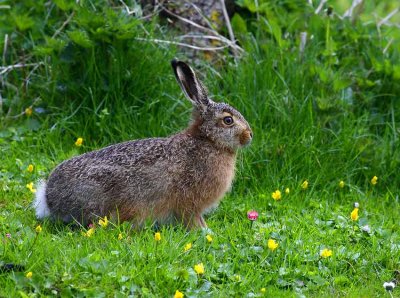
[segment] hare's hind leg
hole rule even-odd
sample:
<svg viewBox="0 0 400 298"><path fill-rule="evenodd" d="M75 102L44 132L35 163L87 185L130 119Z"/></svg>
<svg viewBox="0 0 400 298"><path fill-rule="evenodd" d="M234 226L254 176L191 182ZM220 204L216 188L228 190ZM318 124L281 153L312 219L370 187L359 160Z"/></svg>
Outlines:
<svg viewBox="0 0 400 298"><path fill-rule="evenodd" d="M207 225L202 215L200 214L196 215L187 215L182 217L182 221L185 227L189 230L201 228L202 229L207 229Z"/></svg>
<svg viewBox="0 0 400 298"><path fill-rule="evenodd" d="M202 229L208 228L207 227L207 225L202 215L202 211L200 209L197 205L192 203L188 206L187 200L183 201L185 202L179 202L179 200L175 206L174 211L174 212L177 222L181 222L188 230L201 228Z"/></svg>
<svg viewBox="0 0 400 298"><path fill-rule="evenodd" d="M199 222L199 226L202 228L207 228L207 225L205 221L203 216L201 215L200 214L197 218L198 222Z"/></svg>

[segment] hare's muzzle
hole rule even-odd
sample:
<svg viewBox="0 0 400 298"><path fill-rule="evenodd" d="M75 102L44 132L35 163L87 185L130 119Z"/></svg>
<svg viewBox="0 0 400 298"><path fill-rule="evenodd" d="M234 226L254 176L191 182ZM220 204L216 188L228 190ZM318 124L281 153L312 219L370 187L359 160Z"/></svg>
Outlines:
<svg viewBox="0 0 400 298"><path fill-rule="evenodd" d="M252 140L253 134L251 130L250 129L243 131L243 132L240 136L240 143L242 146L246 146L246 145L250 144L251 140Z"/></svg>

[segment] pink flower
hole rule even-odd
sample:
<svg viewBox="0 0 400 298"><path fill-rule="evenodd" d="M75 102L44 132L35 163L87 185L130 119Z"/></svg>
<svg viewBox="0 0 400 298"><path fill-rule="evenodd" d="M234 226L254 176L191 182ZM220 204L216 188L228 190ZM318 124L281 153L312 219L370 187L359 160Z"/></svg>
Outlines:
<svg viewBox="0 0 400 298"><path fill-rule="evenodd" d="M247 214L248 219L252 221L253 221L257 220L258 216L259 216L257 211L253 210L251 212L250 210Z"/></svg>
<svg viewBox="0 0 400 298"><path fill-rule="evenodd" d="M8 233L5 235L7 236L5 237L10 239L11 238L11 234L9 233Z"/></svg>

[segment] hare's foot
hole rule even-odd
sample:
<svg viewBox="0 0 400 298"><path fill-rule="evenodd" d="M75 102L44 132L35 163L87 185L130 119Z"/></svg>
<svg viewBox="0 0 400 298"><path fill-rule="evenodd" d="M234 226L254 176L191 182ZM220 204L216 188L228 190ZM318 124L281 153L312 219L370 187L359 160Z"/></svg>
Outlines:
<svg viewBox="0 0 400 298"><path fill-rule="evenodd" d="M183 217L183 222L187 229L189 230L201 228L202 229L206 229L207 227L207 225L202 215L194 215L187 217L188 216Z"/></svg>
<svg viewBox="0 0 400 298"><path fill-rule="evenodd" d="M197 217L198 222L200 227L203 229L207 228L207 225L202 215L201 215Z"/></svg>

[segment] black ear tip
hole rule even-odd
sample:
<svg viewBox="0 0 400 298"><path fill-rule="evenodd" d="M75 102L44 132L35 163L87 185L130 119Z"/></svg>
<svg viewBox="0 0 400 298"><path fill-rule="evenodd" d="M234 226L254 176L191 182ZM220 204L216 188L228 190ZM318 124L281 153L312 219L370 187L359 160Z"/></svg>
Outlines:
<svg viewBox="0 0 400 298"><path fill-rule="evenodd" d="M171 59L171 64L174 69L177 69L179 67L184 69L187 70L189 69L190 71L190 67L184 62L179 60L178 61L175 57L172 61Z"/></svg>
<svg viewBox="0 0 400 298"><path fill-rule="evenodd" d="M173 68L176 68L179 62L175 57L172 61L171 59L171 64Z"/></svg>

